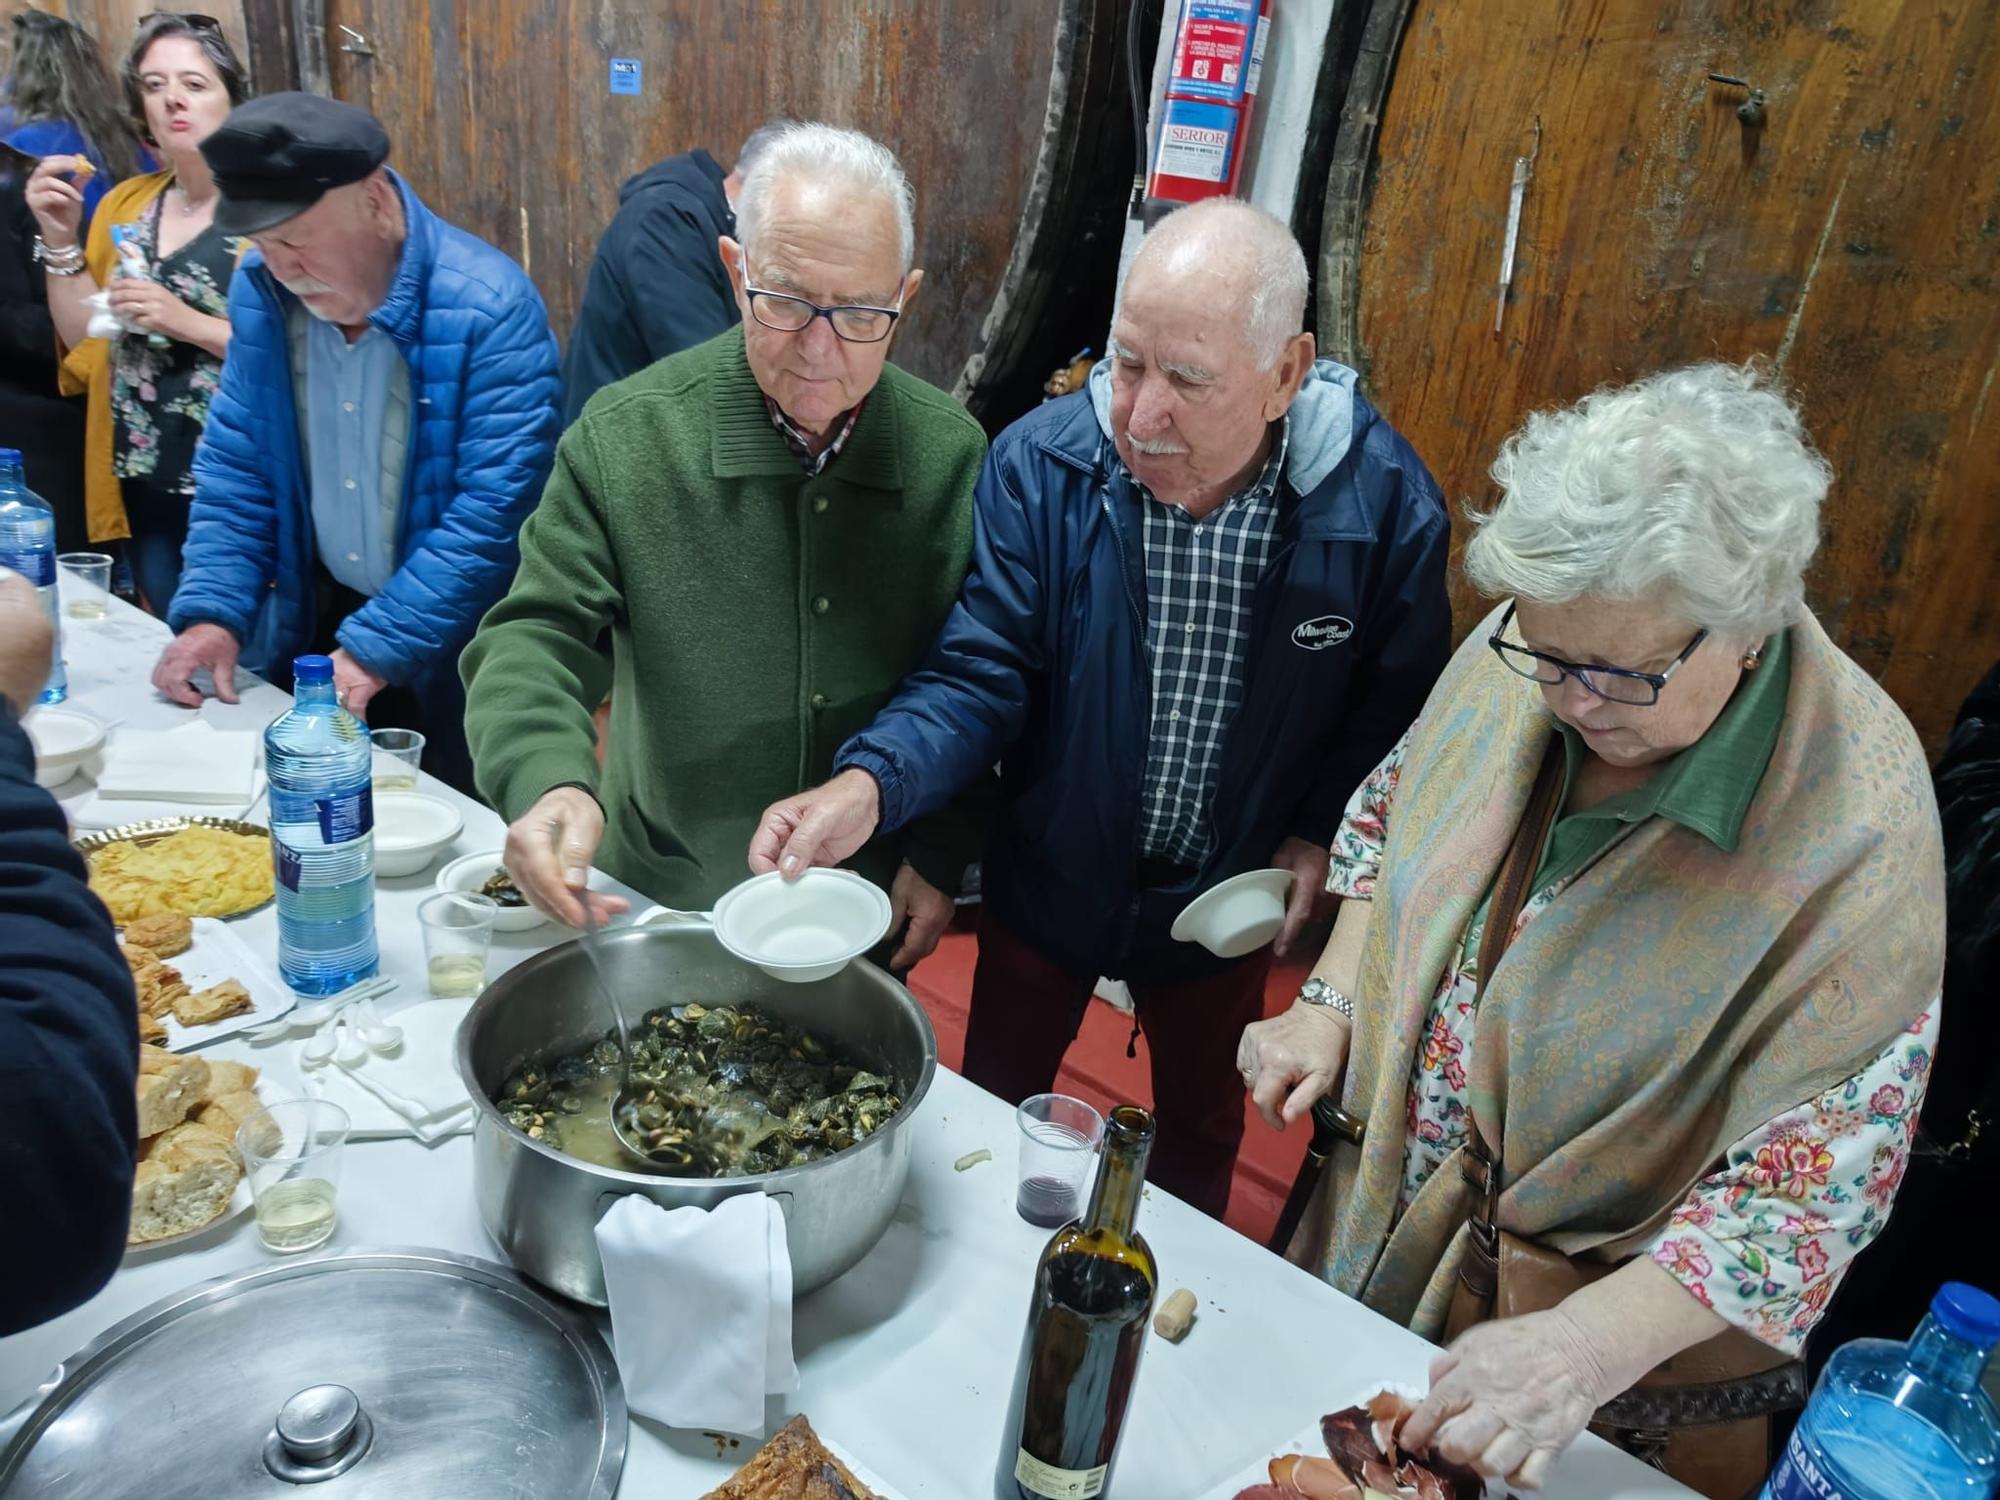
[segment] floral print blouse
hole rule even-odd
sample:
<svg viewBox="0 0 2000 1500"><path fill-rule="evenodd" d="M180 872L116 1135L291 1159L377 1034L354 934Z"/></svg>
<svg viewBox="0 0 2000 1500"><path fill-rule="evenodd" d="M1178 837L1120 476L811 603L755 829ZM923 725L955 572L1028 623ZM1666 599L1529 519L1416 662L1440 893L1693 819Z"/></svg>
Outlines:
<svg viewBox="0 0 2000 1500"><path fill-rule="evenodd" d="M1702 1303L1771 1346L1796 1355L1854 1256L1880 1233L1904 1174L1931 1063L1941 1007L1937 1001L1861 1073L1773 1119L1730 1147L1718 1169L1693 1188L1649 1249L1653 1259ZM1404 1206L1468 1135L1468 1065L1474 1038L1477 932L1475 923L1432 997L1426 1040L1419 1050L1409 1092L1402 1200ZM1352 796L1332 846L1327 890L1346 899L1370 900L1378 878L1387 825L1408 740L1405 735ZM1548 908L1569 881L1560 880L1533 892L1518 921L1517 932Z"/></svg>
<svg viewBox="0 0 2000 1500"><path fill-rule="evenodd" d="M153 488L183 495L193 494L192 461L220 381L222 360L196 345L172 340L159 345L145 333L127 332L112 340L111 407L114 420L114 473L121 479L146 479ZM216 317L227 317L227 295L237 256L237 242L210 226L168 256L157 256L158 230L165 197L163 191L130 227L155 279L196 310Z"/></svg>

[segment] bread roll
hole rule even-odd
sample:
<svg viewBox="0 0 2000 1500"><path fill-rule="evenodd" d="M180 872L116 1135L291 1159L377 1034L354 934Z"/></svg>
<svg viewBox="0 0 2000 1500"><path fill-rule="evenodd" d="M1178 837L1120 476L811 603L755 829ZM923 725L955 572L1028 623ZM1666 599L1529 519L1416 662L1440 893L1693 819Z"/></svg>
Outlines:
<svg viewBox="0 0 2000 1500"><path fill-rule="evenodd" d="M128 1244L141 1244L196 1229L218 1218L227 1209L242 1174L232 1148L208 1127L196 1124L178 1126L149 1142L136 1172Z"/></svg>
<svg viewBox="0 0 2000 1500"><path fill-rule="evenodd" d="M257 1121L250 1144L254 1150L267 1155L279 1146L281 1133L275 1122L262 1114L262 1104L253 1091L244 1090L216 1095L199 1106L192 1115L193 1120L227 1138L233 1149L240 1129L247 1119Z"/></svg>
<svg viewBox="0 0 2000 1500"><path fill-rule="evenodd" d="M141 1044L137 1093L139 1120L139 1133L142 1138L153 1136L181 1123L200 1100L209 1080L210 1071L207 1063L198 1058L173 1054L157 1047Z"/></svg>
<svg viewBox="0 0 2000 1500"><path fill-rule="evenodd" d="M222 1059L209 1059L207 1064L211 1072L204 1097L212 1099L253 1089L260 1075L258 1069L245 1063Z"/></svg>
<svg viewBox="0 0 2000 1500"><path fill-rule="evenodd" d="M160 915L139 918L126 925L125 938L128 943L135 943L162 959L179 955L192 945L192 923L187 917L178 915Z"/></svg>

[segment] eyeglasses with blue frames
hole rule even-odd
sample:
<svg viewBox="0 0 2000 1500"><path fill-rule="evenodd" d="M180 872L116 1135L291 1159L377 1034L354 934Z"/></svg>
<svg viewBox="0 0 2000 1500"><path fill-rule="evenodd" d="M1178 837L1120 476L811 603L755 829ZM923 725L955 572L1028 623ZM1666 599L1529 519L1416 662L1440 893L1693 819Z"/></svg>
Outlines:
<svg viewBox="0 0 2000 1500"><path fill-rule="evenodd" d="M1517 674L1544 685L1556 685L1566 677L1574 678L1585 690L1608 701L1631 706L1653 706L1669 680L1705 640L1709 632L1701 629L1663 672L1653 673L1600 665L1582 665L1502 639L1506 628L1514 618L1515 608L1511 603L1488 643L1503 663Z"/></svg>
<svg viewBox="0 0 2000 1500"><path fill-rule="evenodd" d="M900 294L895 308L853 304L825 307L791 294L771 291L750 285L746 279L744 289L753 317L762 325L775 331L796 333L804 330L817 318L826 318L835 335L845 341L865 344L879 342L888 337L903 308Z"/></svg>

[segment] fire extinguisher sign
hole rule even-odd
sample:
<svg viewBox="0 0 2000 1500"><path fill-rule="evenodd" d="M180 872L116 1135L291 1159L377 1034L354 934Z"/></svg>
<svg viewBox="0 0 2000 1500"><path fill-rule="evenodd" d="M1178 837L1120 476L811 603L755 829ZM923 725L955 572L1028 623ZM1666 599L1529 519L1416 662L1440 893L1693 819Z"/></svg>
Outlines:
<svg viewBox="0 0 2000 1500"><path fill-rule="evenodd" d="M1190 0L1177 35L1169 93L1185 99L1210 100L1230 105L1240 104L1250 80L1252 41L1258 24L1258 0Z"/></svg>
<svg viewBox="0 0 2000 1500"><path fill-rule="evenodd" d="M1200 182L1220 184L1227 181L1234 144L1235 112L1225 105L1175 101L1163 123L1155 165L1156 173Z"/></svg>

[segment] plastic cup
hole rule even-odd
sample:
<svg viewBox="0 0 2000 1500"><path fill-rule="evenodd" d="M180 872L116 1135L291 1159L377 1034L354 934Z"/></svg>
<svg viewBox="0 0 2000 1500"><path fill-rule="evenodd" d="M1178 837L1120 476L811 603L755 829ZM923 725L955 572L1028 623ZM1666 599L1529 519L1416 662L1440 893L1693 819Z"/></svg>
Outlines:
<svg viewBox="0 0 2000 1500"><path fill-rule="evenodd" d="M341 1159L352 1121L345 1110L336 1104L315 1098L273 1102L244 1119L237 1133L237 1146L249 1181L259 1237L266 1248L283 1255L314 1249L331 1237L337 1222L336 1202Z"/></svg>
<svg viewBox="0 0 2000 1500"><path fill-rule="evenodd" d="M107 554L88 552L58 554L57 563L67 574L61 590L65 617L77 620L98 620L106 616L114 558Z"/></svg>
<svg viewBox="0 0 2000 1500"><path fill-rule="evenodd" d="M420 732L398 728L383 728L370 731L372 751L371 776L374 790L379 792L396 791L412 791L416 789L426 737Z"/></svg>
<svg viewBox="0 0 2000 1500"><path fill-rule="evenodd" d="M1058 1227L1080 1216L1104 1127L1103 1116L1089 1104L1068 1096L1048 1092L1029 1098L1017 1107L1017 1122L1021 1132L1016 1210L1025 1221L1046 1228Z"/></svg>
<svg viewBox="0 0 2000 1500"><path fill-rule="evenodd" d="M477 995L484 987L495 917L499 910L498 902L482 894L467 892L447 892L431 896L419 908L426 954L430 994L440 998L463 998Z"/></svg>

